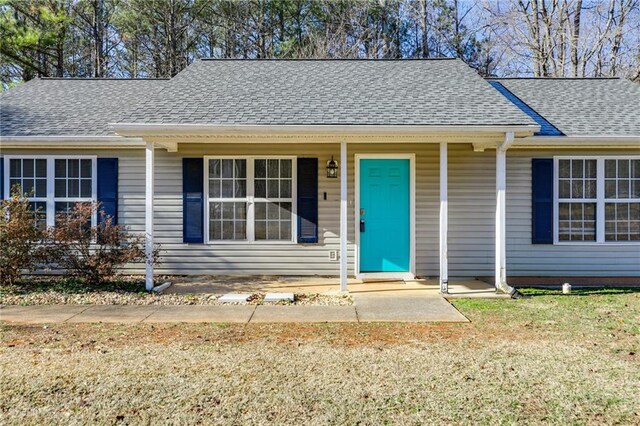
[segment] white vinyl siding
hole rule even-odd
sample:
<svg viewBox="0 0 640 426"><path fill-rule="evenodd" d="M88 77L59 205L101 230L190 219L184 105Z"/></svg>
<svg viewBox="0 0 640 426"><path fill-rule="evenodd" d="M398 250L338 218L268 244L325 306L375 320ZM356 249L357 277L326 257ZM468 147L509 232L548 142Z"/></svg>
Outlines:
<svg viewBox="0 0 640 426"><path fill-rule="evenodd" d="M329 260L329 250L339 250L339 220L340 180L326 178L326 162L339 154L339 143L284 144L181 144L178 153L169 153L161 149L156 150L155 239L162 247L161 263L155 270L160 274L216 275L221 274L290 275L338 275L339 262ZM182 158L232 156L316 157L319 161L318 179L319 239L318 244L298 244L286 242L186 244L182 242ZM531 244L531 158L552 158L558 151L510 149L507 154L507 267L510 276L640 276L640 249L638 245L622 244L545 245ZM450 277L492 276L494 272L495 150L474 153L471 144L449 144L449 255ZM418 276L436 277L439 271L438 232L439 197L439 144L353 144L349 143L349 253L349 274L353 273L354 209L354 154L359 153L416 153L416 265ZM79 153L119 158L119 222L135 232L144 233L144 149L83 151ZM563 150L560 154L569 156L630 155L630 151L613 151ZM59 150L51 150L50 154L64 154ZM131 272L145 272L139 266Z"/></svg>

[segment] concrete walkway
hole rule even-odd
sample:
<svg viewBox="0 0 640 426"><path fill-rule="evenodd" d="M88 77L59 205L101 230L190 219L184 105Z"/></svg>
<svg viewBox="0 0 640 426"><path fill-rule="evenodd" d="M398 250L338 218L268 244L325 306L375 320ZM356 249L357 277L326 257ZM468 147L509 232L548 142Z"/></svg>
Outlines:
<svg viewBox="0 0 640 426"><path fill-rule="evenodd" d="M355 322L467 322L469 321L441 296L414 295L391 295L359 294L354 296L354 306L283 306L279 305L189 306L143 306L121 305L51 305L29 306L0 306L0 321L5 322L33 324L48 323L223 323L294 323Z"/></svg>

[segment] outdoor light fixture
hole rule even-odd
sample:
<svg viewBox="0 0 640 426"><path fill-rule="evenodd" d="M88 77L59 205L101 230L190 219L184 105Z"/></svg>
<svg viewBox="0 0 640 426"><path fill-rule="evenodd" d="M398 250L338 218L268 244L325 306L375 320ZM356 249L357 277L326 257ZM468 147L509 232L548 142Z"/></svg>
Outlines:
<svg viewBox="0 0 640 426"><path fill-rule="evenodd" d="M333 155L331 159L331 160L328 161L326 166L327 170L327 178L337 178L338 176L338 162L334 160Z"/></svg>

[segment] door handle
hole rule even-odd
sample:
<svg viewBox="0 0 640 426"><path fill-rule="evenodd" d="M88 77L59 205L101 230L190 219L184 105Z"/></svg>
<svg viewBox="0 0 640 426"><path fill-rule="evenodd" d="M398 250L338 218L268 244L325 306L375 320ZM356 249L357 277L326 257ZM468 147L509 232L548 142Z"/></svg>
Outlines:
<svg viewBox="0 0 640 426"><path fill-rule="evenodd" d="M362 218L360 221L360 233L365 232L365 222Z"/></svg>

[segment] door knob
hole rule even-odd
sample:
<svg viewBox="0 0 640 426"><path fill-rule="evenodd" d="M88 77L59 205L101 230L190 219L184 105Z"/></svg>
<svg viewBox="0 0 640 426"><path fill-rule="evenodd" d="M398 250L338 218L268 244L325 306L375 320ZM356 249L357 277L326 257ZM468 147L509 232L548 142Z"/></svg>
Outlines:
<svg viewBox="0 0 640 426"><path fill-rule="evenodd" d="M361 219L360 222L360 233L365 232L365 221Z"/></svg>

